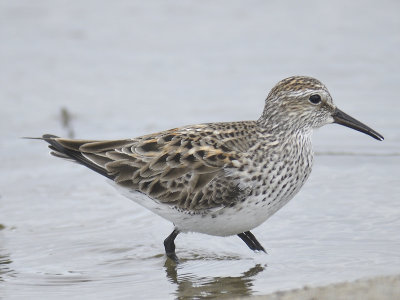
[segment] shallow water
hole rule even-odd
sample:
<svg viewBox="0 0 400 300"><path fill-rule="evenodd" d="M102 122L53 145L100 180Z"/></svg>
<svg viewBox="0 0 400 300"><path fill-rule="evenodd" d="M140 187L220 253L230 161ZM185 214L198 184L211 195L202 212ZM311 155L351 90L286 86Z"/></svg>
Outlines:
<svg viewBox="0 0 400 300"><path fill-rule="evenodd" d="M146 299L225 297L264 294L273 291L379 275L399 273L400 269L400 174L398 82L400 34L399 5L396 1L357 3L337 2L323 5L312 1L290 3L253 1L251 6L240 1L202 2L175 1L171 2L96 2L92 5L47 1L3 1L0 5L0 47L1 68L0 73L0 153L3 158L0 167L0 298L9 299L109 299L141 298ZM253 232L269 253L252 253L238 237L220 238L197 234L181 234L177 239L177 253L183 262L178 267L165 261L162 241L172 230L172 225L121 196L101 177L82 167L48 156L44 143L19 138L49 132L64 136L72 134L79 138L116 138L133 136L192 123L258 118L265 94L276 81L293 74L308 74L319 78L326 83L339 107L383 134L386 141L378 142L357 132L336 125L326 126L315 133L316 163L310 179L294 200Z"/></svg>

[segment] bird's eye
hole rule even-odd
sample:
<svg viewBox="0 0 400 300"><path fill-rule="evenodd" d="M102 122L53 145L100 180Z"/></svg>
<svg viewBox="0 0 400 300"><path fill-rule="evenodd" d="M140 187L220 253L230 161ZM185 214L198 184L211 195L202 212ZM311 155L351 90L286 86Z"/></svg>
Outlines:
<svg viewBox="0 0 400 300"><path fill-rule="evenodd" d="M319 104L321 101L321 96L317 94L313 94L315 95L311 95L309 99L309 101L313 104Z"/></svg>

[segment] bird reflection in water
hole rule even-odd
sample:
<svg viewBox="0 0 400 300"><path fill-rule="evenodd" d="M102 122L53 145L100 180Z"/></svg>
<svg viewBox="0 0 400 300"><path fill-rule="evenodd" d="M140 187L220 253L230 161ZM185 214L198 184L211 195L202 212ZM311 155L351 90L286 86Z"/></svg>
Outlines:
<svg viewBox="0 0 400 300"><path fill-rule="evenodd" d="M178 275L178 270L182 270L182 265L177 265L168 259L164 266L168 280L177 286L175 294L176 299L211 298L216 297L221 298L225 297L229 298L235 296L249 296L253 294L252 286L256 276L265 270L266 266L259 264L257 264L239 276L234 277L230 276L225 277L221 276L211 277L205 277L197 276L194 274L188 274Z"/></svg>

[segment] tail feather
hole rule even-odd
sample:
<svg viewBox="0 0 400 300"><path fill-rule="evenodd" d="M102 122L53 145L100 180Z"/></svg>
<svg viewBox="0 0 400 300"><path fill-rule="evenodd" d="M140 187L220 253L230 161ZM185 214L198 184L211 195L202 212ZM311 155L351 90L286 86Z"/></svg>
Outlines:
<svg viewBox="0 0 400 300"><path fill-rule="evenodd" d="M44 134L41 139L45 141L50 144L49 147L52 151L51 154L54 156L66 159L75 161L106 177L113 180L115 176L109 174L106 169L96 164L92 161L86 158L79 149L81 145L89 141L72 140L68 140L60 138L57 136L48 134Z"/></svg>
<svg viewBox="0 0 400 300"><path fill-rule="evenodd" d="M50 153L52 155L56 157L66 159L73 162L77 162L77 161L69 156L67 156L67 155L57 151L53 146L49 145L48 148L52 150Z"/></svg>

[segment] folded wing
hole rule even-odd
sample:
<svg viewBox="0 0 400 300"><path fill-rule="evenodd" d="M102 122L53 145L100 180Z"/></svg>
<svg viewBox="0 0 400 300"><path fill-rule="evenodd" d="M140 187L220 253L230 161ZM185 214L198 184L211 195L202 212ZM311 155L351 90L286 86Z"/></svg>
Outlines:
<svg viewBox="0 0 400 300"><path fill-rule="evenodd" d="M235 169L245 147L251 147L244 134L239 136L230 134L232 130L224 127L224 123L220 123L219 128L211 127L206 124L175 129L131 139L105 141L64 139L51 135L44 135L43 139L49 143L53 155L75 161L113 180L118 184L132 190L140 191L156 201L175 206L180 209L192 211L197 211L205 209L232 205L245 198L250 191L242 186L230 177L233 172L227 170Z"/></svg>

